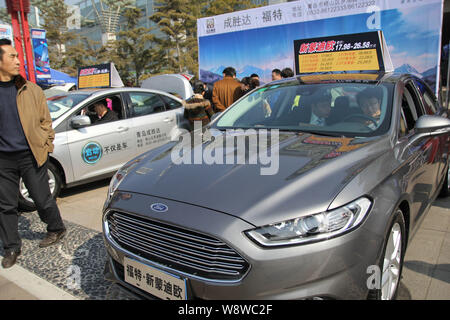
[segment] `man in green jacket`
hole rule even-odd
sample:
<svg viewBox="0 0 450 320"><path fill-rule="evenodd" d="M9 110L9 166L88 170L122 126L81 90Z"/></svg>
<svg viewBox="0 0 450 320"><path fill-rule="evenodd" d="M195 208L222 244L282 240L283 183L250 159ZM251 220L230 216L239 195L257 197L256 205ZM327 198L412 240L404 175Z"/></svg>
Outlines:
<svg viewBox="0 0 450 320"><path fill-rule="evenodd" d="M26 80L19 74L20 64L17 52L8 39L0 39L0 182L0 237L5 253L2 263L2 268L8 268L14 265L21 252L21 241L18 231L18 202L20 177L22 179L36 205L40 219L47 224L47 234L38 246L45 247L56 243L67 233L55 200L52 196L49 188L47 168L48 154L53 151L53 142L55 135L45 96L41 88L35 84Z"/></svg>

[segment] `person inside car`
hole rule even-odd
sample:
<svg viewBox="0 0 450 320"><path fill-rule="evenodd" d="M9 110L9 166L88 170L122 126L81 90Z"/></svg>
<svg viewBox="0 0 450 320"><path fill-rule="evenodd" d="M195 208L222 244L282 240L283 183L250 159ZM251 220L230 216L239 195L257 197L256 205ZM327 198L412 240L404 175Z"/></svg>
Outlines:
<svg viewBox="0 0 450 320"><path fill-rule="evenodd" d="M328 117L329 117L331 110L331 102L332 98L331 95L325 92L322 92L315 94L311 102L311 115L308 121L302 121L311 124L321 126L325 126Z"/></svg>
<svg viewBox="0 0 450 320"><path fill-rule="evenodd" d="M100 124L118 120L119 119L116 113L112 110L108 108L107 109L107 104L105 100L101 100L95 103L94 102L94 106L95 112L96 112L98 117L94 120L94 124Z"/></svg>
<svg viewBox="0 0 450 320"><path fill-rule="evenodd" d="M371 129L375 129L378 125L380 119L381 111L381 103L380 92L375 88L367 88L357 94L356 98L361 109L365 115L373 119L365 124L371 128Z"/></svg>

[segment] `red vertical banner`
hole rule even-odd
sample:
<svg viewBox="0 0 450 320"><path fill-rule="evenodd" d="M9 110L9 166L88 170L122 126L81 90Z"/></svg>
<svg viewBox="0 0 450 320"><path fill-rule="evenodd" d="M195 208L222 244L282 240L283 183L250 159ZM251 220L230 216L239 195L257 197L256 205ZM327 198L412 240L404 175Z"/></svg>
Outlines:
<svg viewBox="0 0 450 320"><path fill-rule="evenodd" d="M18 53L21 66L20 72L23 77L27 78L31 81L36 82L33 62L34 62L33 54L31 44L31 40L29 32L29 27L27 19L27 15L30 10L30 4L29 0L6 0L6 3L8 12L11 16L15 47ZM28 78L25 69L25 61L23 51L22 42L22 38L24 43L26 56L26 60L28 72ZM19 18L19 12L20 12L22 27L22 34L21 34Z"/></svg>
<svg viewBox="0 0 450 320"><path fill-rule="evenodd" d="M8 12L10 13L11 17L13 33L13 37L16 51L18 52L18 56L20 63L20 73L22 77L27 78L26 75L24 60L24 56L22 44L22 40L19 20L17 12L8 6ZM7 4L9 4L9 1L7 1Z"/></svg>
<svg viewBox="0 0 450 320"><path fill-rule="evenodd" d="M32 81L32 82L36 83L36 79L34 67L34 61L33 52L31 44L31 39L29 30L29 26L27 18L27 15L30 9L29 4L29 0L19 0L20 2L22 29L23 38L25 47L26 59L28 74L28 80Z"/></svg>

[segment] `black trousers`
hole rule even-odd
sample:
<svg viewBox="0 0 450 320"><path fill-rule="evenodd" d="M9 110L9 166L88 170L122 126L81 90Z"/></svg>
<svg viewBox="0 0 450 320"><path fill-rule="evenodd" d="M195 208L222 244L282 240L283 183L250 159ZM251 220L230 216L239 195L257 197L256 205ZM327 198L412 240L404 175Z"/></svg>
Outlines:
<svg viewBox="0 0 450 320"><path fill-rule="evenodd" d="M57 232L64 229L64 224L55 200L51 194L48 182L47 162L39 168L30 150L22 152L0 152L0 238L3 244L4 251L18 251L21 247L21 240L18 231L18 214L19 182L21 177L29 192L30 196L35 203L40 219L47 224L47 232Z"/></svg>

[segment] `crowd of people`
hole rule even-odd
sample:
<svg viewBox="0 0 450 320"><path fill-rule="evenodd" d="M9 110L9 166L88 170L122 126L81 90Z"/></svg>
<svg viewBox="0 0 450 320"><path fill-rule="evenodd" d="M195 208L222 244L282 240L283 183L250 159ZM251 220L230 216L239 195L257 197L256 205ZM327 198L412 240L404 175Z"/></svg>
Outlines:
<svg viewBox="0 0 450 320"><path fill-rule="evenodd" d="M194 96L185 101L185 116L193 126L194 121L202 121L203 125L209 123L213 114L219 112L223 111L240 98L252 90L260 86L260 80L258 74L253 73L247 77L242 78L240 81L236 78L236 70L232 67L228 67L223 70L223 79L216 81L212 87L199 80L194 81L192 85L193 86ZM272 69L272 81L278 80L285 78L293 77L295 72L290 68L281 69Z"/></svg>

